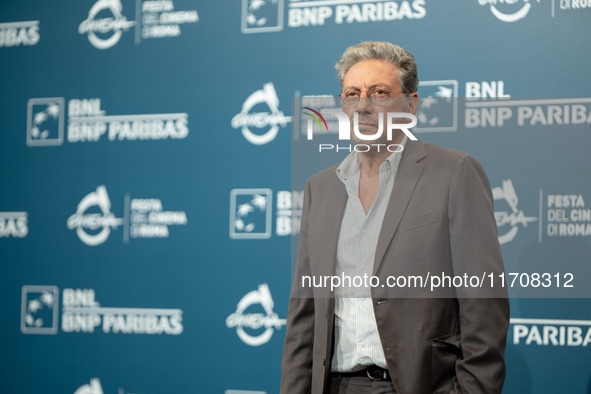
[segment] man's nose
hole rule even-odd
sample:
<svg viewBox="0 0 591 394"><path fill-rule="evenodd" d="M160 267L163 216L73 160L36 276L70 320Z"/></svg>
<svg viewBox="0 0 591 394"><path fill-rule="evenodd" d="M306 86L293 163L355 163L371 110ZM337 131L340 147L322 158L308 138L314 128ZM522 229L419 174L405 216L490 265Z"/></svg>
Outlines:
<svg viewBox="0 0 591 394"><path fill-rule="evenodd" d="M357 105L357 112L361 112L368 113L373 112L373 107L369 97L366 92L361 92L360 95L359 101Z"/></svg>

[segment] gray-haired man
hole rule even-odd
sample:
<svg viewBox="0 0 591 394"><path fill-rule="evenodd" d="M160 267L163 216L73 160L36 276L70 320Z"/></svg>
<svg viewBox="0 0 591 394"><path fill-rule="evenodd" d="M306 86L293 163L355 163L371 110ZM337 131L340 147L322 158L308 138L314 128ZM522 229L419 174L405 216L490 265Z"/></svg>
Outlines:
<svg viewBox="0 0 591 394"><path fill-rule="evenodd" d="M299 293L302 276L348 275L352 273L373 275L385 284L388 278L412 273L418 270L452 274L500 273L504 271L493 211L493 198L486 174L475 159L465 153L417 141L409 141L400 130L388 143L404 145L402 154L375 148L363 153L353 152L339 165L318 173L309 179L305 189L297 264L289 310L282 366L281 393L501 393L505 375L504 351L509 321L509 306L505 289L490 289L481 296L456 290L457 296L411 298L393 296L372 287L354 297L338 292L332 298L316 288L312 294ZM347 49L336 66L342 92L343 111L351 117L357 112L359 131L363 134L374 134L386 109L416 114L418 103L418 76L413 56L398 46L384 42L363 42Z"/></svg>

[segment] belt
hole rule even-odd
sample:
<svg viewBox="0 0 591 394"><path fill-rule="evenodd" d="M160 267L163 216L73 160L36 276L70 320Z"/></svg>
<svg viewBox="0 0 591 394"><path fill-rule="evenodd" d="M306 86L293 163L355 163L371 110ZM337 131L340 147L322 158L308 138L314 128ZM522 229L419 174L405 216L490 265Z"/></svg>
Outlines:
<svg viewBox="0 0 591 394"><path fill-rule="evenodd" d="M337 376L348 377L366 377L371 380L378 381L391 380L391 377L389 371L374 365L370 365L363 369L358 371L350 372L333 372L332 374Z"/></svg>

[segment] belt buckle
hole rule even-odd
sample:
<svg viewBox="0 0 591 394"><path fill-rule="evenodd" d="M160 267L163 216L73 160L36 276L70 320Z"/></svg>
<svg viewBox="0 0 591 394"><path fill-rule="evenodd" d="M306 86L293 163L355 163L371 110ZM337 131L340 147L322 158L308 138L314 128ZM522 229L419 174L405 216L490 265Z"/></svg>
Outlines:
<svg viewBox="0 0 591 394"><path fill-rule="evenodd" d="M366 369L366 373L369 379L373 381L382 381L387 380L387 370L382 370L383 374L383 377L375 377L371 375L370 371L370 367L367 367Z"/></svg>

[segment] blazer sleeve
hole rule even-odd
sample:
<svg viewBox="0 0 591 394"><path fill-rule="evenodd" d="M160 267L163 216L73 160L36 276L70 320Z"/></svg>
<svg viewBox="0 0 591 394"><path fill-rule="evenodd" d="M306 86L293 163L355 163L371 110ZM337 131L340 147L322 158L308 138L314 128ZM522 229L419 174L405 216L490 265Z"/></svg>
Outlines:
<svg viewBox="0 0 591 394"><path fill-rule="evenodd" d="M310 181L308 181L304 192L298 253L292 290L289 302L286 332L282 361L282 371L280 389L280 394L302 394L311 392L314 331L314 300L311 294L305 294L299 287L298 279L305 275L311 275L308 247L308 221L311 199Z"/></svg>
<svg viewBox="0 0 591 394"><path fill-rule="evenodd" d="M449 196L449 226L452 263L455 275L475 275L484 282L482 288L473 289L457 289L457 293L460 311L460 324L462 357L456 364L456 374L462 393L501 393L506 373L504 354L509 324L509 303L507 289L501 287L498 280L492 284L488 275L492 274L497 279L504 270L494 215L492 192L486 175L480 163L469 155L463 155L458 159L451 182Z"/></svg>

